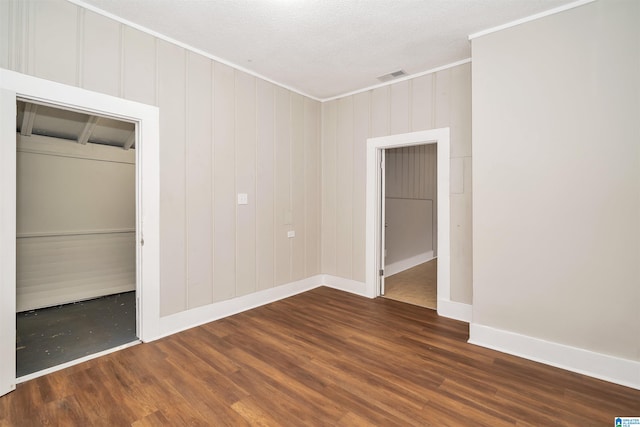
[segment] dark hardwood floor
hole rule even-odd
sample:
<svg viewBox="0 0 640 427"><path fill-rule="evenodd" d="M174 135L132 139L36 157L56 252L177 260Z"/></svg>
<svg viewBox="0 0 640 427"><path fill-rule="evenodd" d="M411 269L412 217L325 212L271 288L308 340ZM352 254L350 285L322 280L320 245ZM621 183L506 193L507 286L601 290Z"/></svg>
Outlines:
<svg viewBox="0 0 640 427"><path fill-rule="evenodd" d="M327 288L318 289L149 343L136 346L18 385L17 390L0 399L0 425L21 426L51 425L55 426L260 425L293 426L311 425L444 426L611 426L615 416L640 416L640 391L616 385L467 344L468 324L438 317L432 310L380 298L371 300Z"/></svg>

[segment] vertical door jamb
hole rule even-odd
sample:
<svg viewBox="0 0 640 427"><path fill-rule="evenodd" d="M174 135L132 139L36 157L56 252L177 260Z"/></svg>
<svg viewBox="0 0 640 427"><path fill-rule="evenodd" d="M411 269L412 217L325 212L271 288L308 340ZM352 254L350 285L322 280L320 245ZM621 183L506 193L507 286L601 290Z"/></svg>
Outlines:
<svg viewBox="0 0 640 427"><path fill-rule="evenodd" d="M386 164L386 150L383 148L379 150L380 162L380 167L378 171L380 175L378 180L380 187L380 191L378 192L380 199L379 205L380 213L380 224L379 228L380 236L380 246L379 255L380 259L379 278L379 295L385 295L385 268L386 246L386 174L385 170Z"/></svg>
<svg viewBox="0 0 640 427"><path fill-rule="evenodd" d="M15 131L16 109L16 92L0 88L0 183L9 183L8 185L0 185L0 361L0 396L14 390L16 386L16 294L15 290L16 266L15 241L16 229L16 186L9 184L15 183L16 169L16 142Z"/></svg>

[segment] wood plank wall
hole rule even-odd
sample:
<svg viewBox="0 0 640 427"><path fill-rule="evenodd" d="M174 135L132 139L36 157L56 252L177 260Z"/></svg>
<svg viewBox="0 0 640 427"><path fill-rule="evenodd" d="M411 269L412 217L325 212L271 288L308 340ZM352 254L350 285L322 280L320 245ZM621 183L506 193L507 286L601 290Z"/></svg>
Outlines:
<svg viewBox="0 0 640 427"><path fill-rule="evenodd" d="M435 200L437 192L437 144L426 144L417 146L391 149L386 150L386 161L385 165L386 179L386 198L392 198L423 200Z"/></svg>
<svg viewBox="0 0 640 427"><path fill-rule="evenodd" d="M471 265L471 64L463 64L452 68L347 97L323 103L322 108L322 193L322 269L324 273L360 281L365 281L365 238L366 138L445 127L451 127L451 144L450 148L451 170L451 300L471 304L472 291Z"/></svg>
<svg viewBox="0 0 640 427"><path fill-rule="evenodd" d="M110 294L135 290L136 280L135 221L135 151L93 144L79 144L67 140L35 135L25 136L17 135L17 156L16 251L17 255L16 282L17 312L67 303Z"/></svg>
<svg viewBox="0 0 640 427"><path fill-rule="evenodd" d="M161 315L167 315L320 274L320 103L287 90L62 0L39 2L28 0L0 1L0 67L160 107L161 231ZM236 205L236 193L248 193L249 205ZM287 238L287 230L295 230L296 238Z"/></svg>

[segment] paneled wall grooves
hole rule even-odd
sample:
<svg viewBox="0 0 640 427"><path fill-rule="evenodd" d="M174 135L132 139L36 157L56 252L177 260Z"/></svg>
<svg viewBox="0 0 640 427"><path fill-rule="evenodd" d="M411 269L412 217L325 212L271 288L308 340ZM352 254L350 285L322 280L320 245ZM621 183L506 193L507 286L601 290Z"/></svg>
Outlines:
<svg viewBox="0 0 640 427"><path fill-rule="evenodd" d="M85 37L84 25L86 9L79 7L75 7L78 11L76 21L76 38L77 42L76 49L76 86L80 87L84 87L83 83L84 55L84 35Z"/></svg>
<svg viewBox="0 0 640 427"><path fill-rule="evenodd" d="M305 239L303 249L304 257L304 263L303 268L304 276L308 276L308 250L306 242L307 236L307 195L304 190L308 175L306 168L304 168L303 171L302 181L303 185L302 200L303 211L301 216L304 220L304 224L300 227L295 227L302 232ZM302 109L302 139L298 142L302 147L302 159L303 165L306 165L307 155L307 147L305 138L307 119L305 104L307 100L303 99L301 107Z"/></svg>
<svg viewBox="0 0 640 427"><path fill-rule="evenodd" d="M303 170L303 178L302 176L303 188L302 196L303 198L302 203L303 209L302 216L305 220L304 226L300 227L300 231L304 234L305 240L303 248L304 258L304 263L303 268L304 276L308 276L309 271L308 264L308 247L306 239L308 238L307 227L307 194L305 190L308 177L308 172L305 166ZM302 146L302 162L306 167L307 161L307 147L305 135L307 127L306 100L303 98L302 105L302 140L299 142Z"/></svg>
<svg viewBox="0 0 640 427"><path fill-rule="evenodd" d="M333 240L335 243L336 249L333 253L333 263L336 274L338 270L338 251L337 251L340 240L338 238L338 198L340 183L338 180L338 146L340 145L340 141L338 141L338 130L340 126L340 109L339 100L335 102L335 108L336 112L335 116L336 120L333 130L333 136L334 145L333 160L336 167L335 177L336 181L336 187L335 185L336 194L334 202L335 214L336 219L335 224Z"/></svg>
<svg viewBox="0 0 640 427"><path fill-rule="evenodd" d="M6 34L7 39L6 42L5 52L3 52L4 57L1 64L9 69L16 69L15 59L16 55L15 54L16 46L20 45L16 39L16 22L18 22L16 15L16 6L14 2L7 2L2 4L5 9L7 15L6 20L7 25L4 29L2 34Z"/></svg>
<svg viewBox="0 0 640 427"><path fill-rule="evenodd" d="M238 212L236 229L238 234L237 247L237 258L236 297L256 291L256 260L255 256L256 246L256 215L257 195L252 191L256 184L256 172L257 162L255 157L257 132L256 109L256 81L255 77L237 70L235 76L236 99L235 114L235 130L236 164L237 175L236 180L236 189L238 193L247 193L249 198L249 204L236 207Z"/></svg>
<svg viewBox="0 0 640 427"><path fill-rule="evenodd" d="M272 282L272 286L277 285L277 267L276 269L277 257L275 247L277 240L279 227L277 206L275 194L277 186L276 172L277 158L277 128L276 124L277 116L277 90L275 87L273 91L273 156L272 161L274 166L272 175L274 192L273 201L273 216L274 220L273 235L273 239L274 249L272 253L273 277Z"/></svg>
<svg viewBox="0 0 640 427"><path fill-rule="evenodd" d="M393 93L392 91L393 85L388 85L390 86L385 87L385 89L387 93L387 111L388 127L385 131L381 136L385 136L393 134L392 133L392 127L393 125L391 120L392 114L392 103Z"/></svg>
<svg viewBox="0 0 640 427"><path fill-rule="evenodd" d="M431 99L431 123L433 127L435 127L437 116L436 100L437 92L437 79L438 73L434 73L432 76L431 83L432 88L431 91L432 96Z"/></svg>
<svg viewBox="0 0 640 427"><path fill-rule="evenodd" d="M355 100L354 96L350 96L351 106L351 124L350 141L345 141L349 147L351 160L350 165L351 179L348 180L348 184L350 188L351 210L350 214L348 218L349 224L349 233L348 233L350 245L349 279L353 279L354 276L353 255L354 250L353 233L354 226L353 217L354 206L353 201L355 200L354 193L354 184L353 179L354 175L355 145L356 141L355 138L356 134L355 127Z"/></svg>
<svg viewBox="0 0 640 427"><path fill-rule="evenodd" d="M321 103L314 101L309 101L314 103L315 107L314 110L317 114L314 119L315 125L315 144L314 151L315 157L318 162L314 177L315 177L315 192L317 205L315 211L315 235L317 238L315 244L315 254L313 275L322 272L321 265L321 253L322 249L321 244L321 196L322 192L321 169L321 156L320 152L322 144L321 141Z"/></svg>
<svg viewBox="0 0 640 427"><path fill-rule="evenodd" d="M156 38L153 39L155 56L154 58L155 84L154 98L153 103L155 106L159 106L159 86L158 77L159 71L158 72L159 53L159 46L160 40Z"/></svg>
<svg viewBox="0 0 640 427"><path fill-rule="evenodd" d="M255 291L258 291L258 280L257 275L259 274L258 267L259 252L258 251L259 246L258 241L258 188L259 170L258 172L259 153L258 142L259 138L257 129L258 129L259 116L258 97L258 81L256 81L254 87L254 98L255 102L254 121L256 127L256 131L254 141L254 155L256 160L254 164L254 175L255 177L253 185L254 197L254 202L256 206L256 209L254 217L254 223L255 237L256 239L254 247L255 271L256 278L255 283Z"/></svg>
<svg viewBox="0 0 640 427"><path fill-rule="evenodd" d="M188 168L186 164L188 160L188 156L189 136L190 136L188 119L190 112L189 79L189 52L185 52L184 57L184 98L184 117L184 140L185 138L184 151L185 164L184 173L184 192L185 202L184 207L185 211L183 227L185 243L184 248L184 262L185 280L184 293L185 309L189 309L189 290L191 282L190 279L189 256L189 221L188 208L189 204L188 173Z"/></svg>
<svg viewBox="0 0 640 427"><path fill-rule="evenodd" d="M19 53L20 57L19 71L27 74L34 75L34 63L35 49L31 48L31 45L34 44L33 40L35 37L35 28L34 23L35 19L34 14L34 8L31 3L24 2L22 9L22 29L21 40L22 49Z"/></svg>
<svg viewBox="0 0 640 427"><path fill-rule="evenodd" d="M294 157L293 142L295 136L293 130L293 109L292 96L290 92L288 92L289 118L289 125L291 128L289 132L288 144L289 158L289 191L288 208L291 213L293 218L292 223L288 228L296 228L298 221L298 215L293 210L293 181L294 177L293 172ZM294 241L293 237L288 239L289 251L289 277L290 279L294 276L293 259Z"/></svg>
<svg viewBox="0 0 640 427"><path fill-rule="evenodd" d="M414 94L413 89L413 80L410 80L406 83L408 83L408 108L409 112L408 117L408 131L412 130L413 128L413 98Z"/></svg>
<svg viewBox="0 0 640 427"><path fill-rule="evenodd" d="M13 37L13 44L9 48L9 55L10 65L15 71L27 74L29 73L25 66L28 53L27 45L30 28L27 17L27 4L24 2L17 2L10 2L12 6L12 18L11 23L12 29L11 33Z"/></svg>
<svg viewBox="0 0 640 427"><path fill-rule="evenodd" d="M352 182L354 190L366 185L366 154L367 138L371 136L370 123L371 99L371 90L354 96L354 153L353 164L354 172ZM366 234L366 228L364 219L366 215L366 197L365 192L359 191L354 191L354 208L352 211L352 222L354 226L351 233L353 253L352 254L353 265L352 270L353 280L364 282L366 274L364 263L366 248L365 238Z"/></svg>
<svg viewBox="0 0 640 427"><path fill-rule="evenodd" d="M211 90L210 106L212 117L210 121L211 141L210 139L211 149L210 167L211 169L211 186L210 193L212 210L211 221L211 239L210 243L211 247L211 258L210 263L211 267L211 280L210 284L211 290L211 296L212 302L215 301L215 271L216 267L215 258L215 218L214 211L216 202L215 191L215 148L214 144L215 134L215 121L213 116L215 109L215 95L216 91L215 82L215 64L212 60L210 64Z"/></svg>
<svg viewBox="0 0 640 427"><path fill-rule="evenodd" d="M236 108L236 79L235 70L223 64L213 62L216 69L215 82L214 118L215 124L213 139L214 143L214 161L216 165L214 169L214 188L216 199L214 208L215 232L215 243L213 255L216 259L216 272L213 279L214 285L214 302L227 300L236 296L237 284L237 250L238 232L236 228L238 211L235 201L237 190L237 168L235 138Z"/></svg>
<svg viewBox="0 0 640 427"><path fill-rule="evenodd" d="M337 214L336 205L336 150L336 110L337 100L325 102L321 106L321 143L320 152L322 167L320 172L321 186L321 216L320 220L321 236L321 251L320 255L321 271L326 274L336 275L336 233L335 226Z"/></svg>
<svg viewBox="0 0 640 427"><path fill-rule="evenodd" d="M308 180L312 178L311 172L306 167L310 158L308 143L308 127L311 123L310 117L308 117L308 99L303 99L302 107L303 111L303 130L302 134L303 154L302 162L306 166L304 167L303 188L303 202L305 223L303 228L305 236L304 251L304 273L305 277L311 276L311 267L309 245L309 239L311 235L309 231L311 224L309 220L310 211L308 207L311 195L307 191L307 186Z"/></svg>
<svg viewBox="0 0 640 427"><path fill-rule="evenodd" d="M320 226L321 210L320 201L321 195L320 158L320 146L319 142L321 137L320 103L316 101L305 98L304 104L305 114L305 128L304 132L305 144L305 173L309 174L305 181L305 217L307 221L305 225L306 240L305 244L307 263L306 277L320 273L320 239L321 233Z"/></svg>
<svg viewBox="0 0 640 427"><path fill-rule="evenodd" d="M352 118L351 141L352 141L351 148L351 179L348 180L351 188L351 198L354 202L351 210L349 219L350 223L350 231L349 235L351 242L351 261L350 263L351 267L350 271L351 275L350 278L355 280L355 273L356 269L354 265L354 255L356 251L356 243L353 238L355 229L357 224L354 220L354 212L357 211L358 206L356 204L357 199L356 196L356 188L354 178L357 174L356 155L356 144L360 144L357 140L356 105L356 100L355 96L352 96L352 113L351 111Z"/></svg>
<svg viewBox="0 0 640 427"><path fill-rule="evenodd" d="M118 93L120 98L125 98L124 93L124 86L125 66L124 61L125 63L124 35L124 24L119 23L118 27L120 61L119 68Z"/></svg>
<svg viewBox="0 0 640 427"><path fill-rule="evenodd" d="M318 238L317 245L317 273L322 272L322 263L321 259L322 249L321 233L322 209L322 161L321 163L322 157L321 152L323 144L321 139L322 125L322 119L321 115L322 111L322 104L317 102L317 109L318 115L316 121L316 128L317 138L316 143L318 147L316 151L318 162L318 168L316 177L317 181L317 195L319 203L317 209L317 234Z"/></svg>
<svg viewBox="0 0 640 427"><path fill-rule="evenodd" d="M333 133L333 138L335 146L335 149L333 153L333 161L336 166L335 198L335 227L333 231L333 240L335 243L336 249L333 253L333 265L335 265L335 271L339 276L338 269L338 248L340 245L340 241L338 233L339 226L338 223L339 218L338 214L340 209L338 199L338 195L340 194L340 190L339 169L340 171L339 162L339 158L338 154L340 143L338 139L338 129L340 129L340 101L339 99L335 101L336 117Z"/></svg>
<svg viewBox="0 0 640 427"><path fill-rule="evenodd" d="M155 78L154 84L155 88L154 93L154 102L153 102L155 106L159 107L158 97L159 89L159 79L158 54L159 45L158 40L155 38L153 39L154 43L154 69L155 73L154 80ZM162 135L160 135L159 144L162 144Z"/></svg>
<svg viewBox="0 0 640 427"><path fill-rule="evenodd" d="M153 90L154 104L155 106L159 107L159 95L158 97L160 84L159 82L160 78L159 63L158 59L159 57L158 51L159 49L159 45L158 41L155 37L153 40L154 44L154 68L155 74L154 79L154 92ZM160 315L162 316L166 314L163 311L163 294L162 296L163 289L162 272L161 270L159 281L160 279ZM159 236L161 244L160 245L160 251L162 251L162 233L161 229L162 225L162 217L160 214L160 225ZM159 144L161 147L163 137L162 133L159 131ZM162 120L162 116L160 116L160 120ZM162 271L162 264L160 268ZM160 253L160 258L162 255ZM160 163L161 165L161 158Z"/></svg>
<svg viewBox="0 0 640 427"><path fill-rule="evenodd" d="M307 192L307 187L305 184L305 195L312 194L314 195L314 199L306 199L309 201L305 201L306 216L313 215L314 221L306 225L306 230L310 230L314 231L313 234L317 240L315 245L313 244L313 240L308 240L306 245L307 251L311 245L313 256L311 265L307 271L307 276L318 274L319 259L316 258L320 252L320 248L318 244L320 241L320 230L316 228L318 223L317 219L319 214L318 210L309 209L309 203L312 203L320 197L320 188L316 187L316 192ZM312 115L315 136L315 142L320 141L319 128L319 120ZM309 159L313 159L312 153L317 153L316 148L316 144L313 144L311 152L304 151L307 158L305 165L309 164ZM309 100L305 100L305 103L313 107L312 112L319 111L314 100L312 104ZM320 179L317 174L317 170L314 170L314 174L310 177L318 183ZM309 259L309 253L307 253L307 259ZM307 140L304 145L308 146ZM319 155L316 159L320 160ZM314 138L311 134L309 137ZM312 182L312 189L314 186ZM314 245L316 248L312 249ZM311 235L310 231L308 234ZM307 170L305 166L305 171Z"/></svg>
<svg viewBox="0 0 640 427"><path fill-rule="evenodd" d="M233 124L231 124L234 141L234 159L233 163L234 167L234 195L237 195L238 191L238 184L237 180L238 172L238 161L237 156L238 144L236 140L237 112L238 105L237 94L237 70L233 68L233 91L232 89L234 104ZM237 272L238 267L239 247L238 242L239 238L238 233L238 207L237 200L234 200L235 246L234 269L234 285L233 298L238 294L238 276Z"/></svg>
<svg viewBox="0 0 640 427"><path fill-rule="evenodd" d="M0 67L10 69L12 65L11 52L14 41L13 33L15 26L14 22L15 22L13 10L13 4L10 2L0 3L0 18L4 18L4 21L0 21L0 40L2 44L0 46Z"/></svg>
<svg viewBox="0 0 640 427"><path fill-rule="evenodd" d="M396 170L396 179L399 179L400 183L400 197L404 196L408 191L408 179L409 147L404 147L400 148L396 156L396 160L400 159L399 160L400 165Z"/></svg>
<svg viewBox="0 0 640 427"><path fill-rule="evenodd" d="M13 34L15 26L14 22L15 22L13 10L13 4L10 2L0 3L0 18L4 17L4 22L0 20L0 40L2 43L0 46L0 67L10 69L12 65L12 47L15 43Z"/></svg>

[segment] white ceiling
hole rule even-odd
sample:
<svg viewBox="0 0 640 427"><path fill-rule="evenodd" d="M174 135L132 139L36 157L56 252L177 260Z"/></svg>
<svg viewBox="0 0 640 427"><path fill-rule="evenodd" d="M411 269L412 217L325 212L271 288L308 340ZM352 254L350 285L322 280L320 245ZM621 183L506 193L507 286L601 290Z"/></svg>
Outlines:
<svg viewBox="0 0 640 427"><path fill-rule="evenodd" d="M574 0L71 0L77 3L92 6L204 52L283 85L319 99L325 99L378 84L378 76L402 69L409 74L415 74L463 60L471 56L468 35L570 3Z"/></svg>

